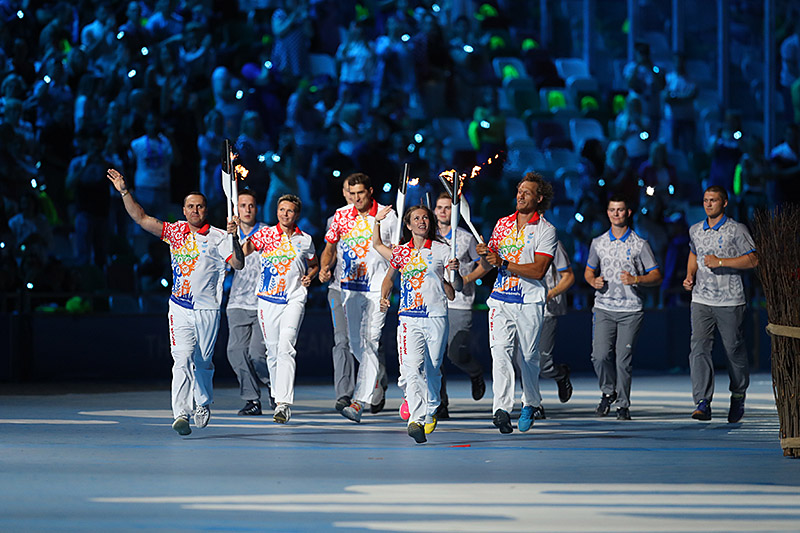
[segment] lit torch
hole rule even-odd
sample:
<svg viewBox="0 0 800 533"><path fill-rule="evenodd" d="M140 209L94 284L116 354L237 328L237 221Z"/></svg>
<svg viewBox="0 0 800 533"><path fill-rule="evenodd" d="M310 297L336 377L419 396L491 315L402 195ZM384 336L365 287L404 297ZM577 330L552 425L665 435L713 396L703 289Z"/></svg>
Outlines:
<svg viewBox="0 0 800 533"><path fill-rule="evenodd" d="M461 191L458 205L453 200L453 208L451 212L451 231L454 231L454 227L452 226L453 212L458 211L464 220L471 232L478 242L484 243L484 240L471 221L471 212L469 204L463 196L463 191ZM456 183L457 174L455 170L451 170L440 173L439 178L449 196L453 199L453 188L452 184ZM481 168L480 166L474 166L470 178L476 177ZM459 189L463 189L463 174L461 179L458 180L459 184Z"/></svg>
<svg viewBox="0 0 800 533"><path fill-rule="evenodd" d="M222 158L222 187L227 199L227 212L228 220L232 220L234 209L238 216L238 186L236 178L236 171L233 166L233 155L230 140L226 138L223 144L223 148L224 152ZM231 233L229 236L232 246L233 244L233 236Z"/></svg>
<svg viewBox="0 0 800 533"><path fill-rule="evenodd" d="M401 239L403 223L402 222L406 191L409 180L409 163L404 163L403 173L397 188L396 208L398 216L398 224L394 227L395 230L392 239L392 244L399 244Z"/></svg>

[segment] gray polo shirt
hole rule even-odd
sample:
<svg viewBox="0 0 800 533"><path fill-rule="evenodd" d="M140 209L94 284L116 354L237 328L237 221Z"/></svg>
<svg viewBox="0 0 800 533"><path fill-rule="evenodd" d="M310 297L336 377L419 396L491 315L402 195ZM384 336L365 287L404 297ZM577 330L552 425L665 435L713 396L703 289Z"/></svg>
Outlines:
<svg viewBox="0 0 800 533"><path fill-rule="evenodd" d="M593 239L589 252L587 267L599 272L605 281L604 287L596 292L594 308L615 312L634 312L642 310L642 301L638 287L634 285L624 285L620 278L622 272L626 271L635 276L644 275L659 267L648 243L629 227L624 235L617 240L611 230Z"/></svg>
<svg viewBox="0 0 800 533"><path fill-rule="evenodd" d="M245 265L243 269L238 271L234 271L227 307L229 309L234 309L257 310L258 306L256 292L262 269L260 255L258 252L254 252L245 257ZM249 234L245 235L240 228L239 233L240 240L247 239L266 224L259 222Z"/></svg>
<svg viewBox="0 0 800 533"><path fill-rule="evenodd" d="M720 258L728 258L737 257L755 252L754 242L745 225L724 216L715 226L709 226L707 219L691 226L689 232L691 252L697 256L698 269L692 295L692 302L713 306L729 306L742 305L746 303L743 287L741 270L730 268L710 268L704 265L704 256L714 255Z"/></svg>
<svg viewBox="0 0 800 533"><path fill-rule="evenodd" d="M470 231L458 227L456 230L456 252L459 263L459 272L462 277L472 272L476 267L476 261L479 257L476 250L477 241ZM464 284L462 291L456 291L454 300L448 302L448 308L452 309L471 310L475 296L475 282ZM452 230L446 235L440 235L446 242L449 247L452 236Z"/></svg>
<svg viewBox="0 0 800 533"><path fill-rule="evenodd" d="M545 275L544 281L549 290L556 286L562 278L562 273L570 267L570 263L568 255L561 241L558 241L556 251L550 267ZM548 300L545 309L545 316L558 316L565 315L567 311L566 295L563 293L553 298Z"/></svg>

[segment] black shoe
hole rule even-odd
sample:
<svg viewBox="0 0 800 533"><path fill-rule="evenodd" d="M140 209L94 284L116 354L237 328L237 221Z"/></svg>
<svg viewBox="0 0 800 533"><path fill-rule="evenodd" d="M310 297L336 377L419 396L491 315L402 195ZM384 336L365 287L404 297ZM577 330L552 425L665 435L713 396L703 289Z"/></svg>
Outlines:
<svg viewBox="0 0 800 533"><path fill-rule="evenodd" d="M710 404L710 400L702 399L697 404L692 414L693 419L706 421L711 420L712 416Z"/></svg>
<svg viewBox="0 0 800 533"><path fill-rule="evenodd" d="M616 416L617 420L631 420L630 411L629 413L629 408L623 407L621 407L617 409L617 414Z"/></svg>
<svg viewBox="0 0 800 533"><path fill-rule="evenodd" d="M546 415L545 410L543 406L537 406L539 407L534 406L533 409L533 418L537 420L541 420L546 419Z"/></svg>
<svg viewBox="0 0 800 533"><path fill-rule="evenodd" d="M448 411L448 406L444 404L440 404L440 405L437 409L435 416L438 420L450 419L449 410Z"/></svg>
<svg viewBox="0 0 800 533"><path fill-rule="evenodd" d="M261 405L259 400L248 400L243 408L239 410L237 414L240 416L258 416L262 415Z"/></svg>
<svg viewBox="0 0 800 533"><path fill-rule="evenodd" d="M343 409L351 404L351 397L346 395L338 398L335 403L335 407L336 411L341 413Z"/></svg>
<svg viewBox="0 0 800 533"><path fill-rule="evenodd" d="M422 443L426 442L426 438L424 425L418 422L411 422L408 426L408 435L414 439L416 443Z"/></svg>
<svg viewBox="0 0 800 533"><path fill-rule="evenodd" d="M616 391L610 395L603 394L600 402L597 407L595 411L595 415L600 417L604 417L609 413L611 404L616 400L617 396Z"/></svg>
<svg viewBox="0 0 800 533"><path fill-rule="evenodd" d="M508 434L513 432L513 426L512 426L509 413L502 409L498 409L494 414L493 419L493 424L498 428L500 432L504 434Z"/></svg>
<svg viewBox="0 0 800 533"><path fill-rule="evenodd" d="M482 374L476 375L478 376L471 377L471 383L472 385L471 390L472 396L475 401L478 401L483 398L486 388L484 379Z"/></svg>
<svg viewBox="0 0 800 533"><path fill-rule="evenodd" d="M269 401L271 409L274 410L277 406L277 404L273 396L270 393L269 397Z"/></svg>
<svg viewBox="0 0 800 533"><path fill-rule="evenodd" d="M384 409L386 401L385 400L385 396L379 403L370 405L370 411L372 414L376 414L380 412Z"/></svg>
<svg viewBox="0 0 800 533"><path fill-rule="evenodd" d="M564 403L568 402L572 395L573 391L573 387L570 380L570 366L566 365L561 365L565 373L565 377L561 379L557 380L558 394L560 402Z"/></svg>
<svg viewBox="0 0 800 533"><path fill-rule="evenodd" d="M735 397L731 396L730 405L727 421L730 423L735 423L739 422L742 418L744 414L745 410L744 408L745 398L744 396L739 397Z"/></svg>

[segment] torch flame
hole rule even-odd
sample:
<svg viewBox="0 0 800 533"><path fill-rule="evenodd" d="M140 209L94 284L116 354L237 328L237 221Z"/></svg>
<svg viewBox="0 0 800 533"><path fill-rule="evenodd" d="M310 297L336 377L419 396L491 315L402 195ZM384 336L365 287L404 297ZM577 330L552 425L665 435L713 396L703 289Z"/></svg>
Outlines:
<svg viewBox="0 0 800 533"><path fill-rule="evenodd" d="M249 170L245 167L238 163L235 167L235 171L241 178L242 179L246 178L249 173Z"/></svg>
<svg viewBox="0 0 800 533"><path fill-rule="evenodd" d="M470 175L470 179L474 179L480 172L482 168L482 167L477 165L473 167ZM490 161L491 163L491 158Z"/></svg>
<svg viewBox="0 0 800 533"><path fill-rule="evenodd" d="M453 183L457 174L456 170L452 169L448 170L447 170L440 173L440 176L446 179L452 183Z"/></svg>
<svg viewBox="0 0 800 533"><path fill-rule="evenodd" d="M417 186L419 183L420 182L420 178L419 177L415 177L410 179L407 184L409 186Z"/></svg>

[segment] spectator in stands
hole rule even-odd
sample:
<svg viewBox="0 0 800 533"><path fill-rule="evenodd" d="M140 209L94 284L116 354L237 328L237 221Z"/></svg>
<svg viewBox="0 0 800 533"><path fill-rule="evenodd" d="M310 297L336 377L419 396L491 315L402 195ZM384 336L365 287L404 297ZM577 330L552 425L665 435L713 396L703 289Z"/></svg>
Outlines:
<svg viewBox="0 0 800 533"><path fill-rule="evenodd" d="M708 143L708 151L711 158L711 165L708 180L708 186L717 185L727 190L732 190L735 169L742 155L740 144L742 136L741 115L738 111L729 110L725 114L724 123L710 139Z"/></svg>
<svg viewBox="0 0 800 533"><path fill-rule="evenodd" d="M223 151L224 138L223 134L224 118L218 109L211 109L204 118L205 132L199 136L197 142L200 159L200 190L208 199L209 210L214 213L215 209L223 202L224 196L221 189L219 169Z"/></svg>
<svg viewBox="0 0 800 533"><path fill-rule="evenodd" d="M650 46L643 42L637 42L634 47L634 61L625 66L623 74L625 80L628 85L629 94L638 97L642 103L642 112L649 122L650 134L654 139L658 139L661 116L661 108L660 95L665 86L664 72L652 62L650 55Z"/></svg>
<svg viewBox="0 0 800 533"><path fill-rule="evenodd" d="M236 147L239 162L249 171L244 181L245 185L253 192L258 200L265 200L269 182L269 177L265 166L259 159L264 157L273 147L269 138L264 134L260 118L255 111L245 111L242 120L242 131L236 142Z"/></svg>
<svg viewBox="0 0 800 533"><path fill-rule="evenodd" d="M795 29L793 33L784 39L780 47L781 63L780 82L783 93L784 104L789 122L797 122L799 117L796 114L795 109L800 108L800 102L795 102L793 94L800 90L796 88L800 82L800 20L795 20Z"/></svg>
<svg viewBox="0 0 800 533"><path fill-rule="evenodd" d="M649 142L652 136L649 119L643 115L642 101L637 97L629 95L626 102L626 108L615 118L615 137L624 143L630 163L632 169L637 169L642 162L647 159L649 151Z"/></svg>
<svg viewBox="0 0 800 533"><path fill-rule="evenodd" d="M594 138L586 139L580 153L581 157L578 166L578 171L581 176L581 189L591 188L596 189L601 186L599 182L605 170L605 152L602 141Z"/></svg>
<svg viewBox="0 0 800 533"><path fill-rule="evenodd" d="M287 106L287 117L286 124L294 133L295 150L297 157L295 161L296 169L303 177L308 177L310 165L313 155L320 147L324 138L323 126L325 118L324 114L315 107L315 97L310 91L310 83L306 80L302 80L289 98ZM307 198L303 198L306 208L305 216L308 212L309 204L305 202ZM265 211L273 211L272 207L277 204L273 203Z"/></svg>
<svg viewBox="0 0 800 533"><path fill-rule="evenodd" d="M786 127L784 142L772 149L769 156L773 180L770 187L774 192L772 196L776 205L788 202L798 202L800 198L800 126L792 124Z"/></svg>
<svg viewBox="0 0 800 533"><path fill-rule="evenodd" d="M677 173L674 165L668 161L668 156L666 145L660 142L651 144L649 158L639 168L637 173L639 178L643 183L645 188L644 193L649 196L657 195L662 198L665 203L669 202L669 197L675 195L677 184Z"/></svg>
<svg viewBox="0 0 800 533"><path fill-rule="evenodd" d="M308 57L309 41L312 29L308 13L308 0L283 0L279 8L273 12L271 23L273 33L275 40L272 51L272 61L275 69L288 81L298 79L309 72L309 61Z"/></svg>
<svg viewBox="0 0 800 533"><path fill-rule="evenodd" d="M388 93L401 92L404 106L413 112L421 107L420 97L417 91L417 84L415 76L413 51L411 43L402 37L409 32L400 18L390 16L387 22L387 34L377 37L375 44L375 53L377 60L372 98L372 108L378 108Z"/></svg>
<svg viewBox="0 0 800 533"><path fill-rule="evenodd" d="M170 188L171 182L170 167L173 157L173 149L170 142L161 130L160 118L152 112L147 115L145 123L145 135L131 141L131 148L135 168L134 181L138 202L149 212L154 213L164 218L164 212L170 200Z"/></svg>
<svg viewBox="0 0 800 533"><path fill-rule="evenodd" d="M668 125L671 137L671 147L689 154L695 149L696 115L694 107L694 101L698 92L697 86L688 78L686 70L686 55L680 52L676 56L676 69L666 74L666 84L664 92L665 110L665 118Z"/></svg>
<svg viewBox="0 0 800 533"><path fill-rule="evenodd" d="M753 216L756 210L766 209L770 205L775 205L775 199L768 196L769 183L772 178L770 164L764 153L764 142L758 137L748 137L744 144L744 152L737 168L736 175L738 179L734 178L734 192L740 199L741 210L740 215L743 220L753 220Z"/></svg>
<svg viewBox="0 0 800 533"><path fill-rule="evenodd" d="M606 159L603 176L605 190L610 194L619 194L627 198L638 198L639 194L639 187L634 176L634 172L630 165L626 148L624 143L620 141L612 141L609 145L606 151Z"/></svg>
<svg viewBox="0 0 800 533"><path fill-rule="evenodd" d="M359 103L364 113L368 110L372 93L372 84L375 80L376 62L374 46L373 42L367 39L363 23L352 22L343 41L337 50L336 58L339 69L339 98L344 99L344 94L349 93L351 99Z"/></svg>

